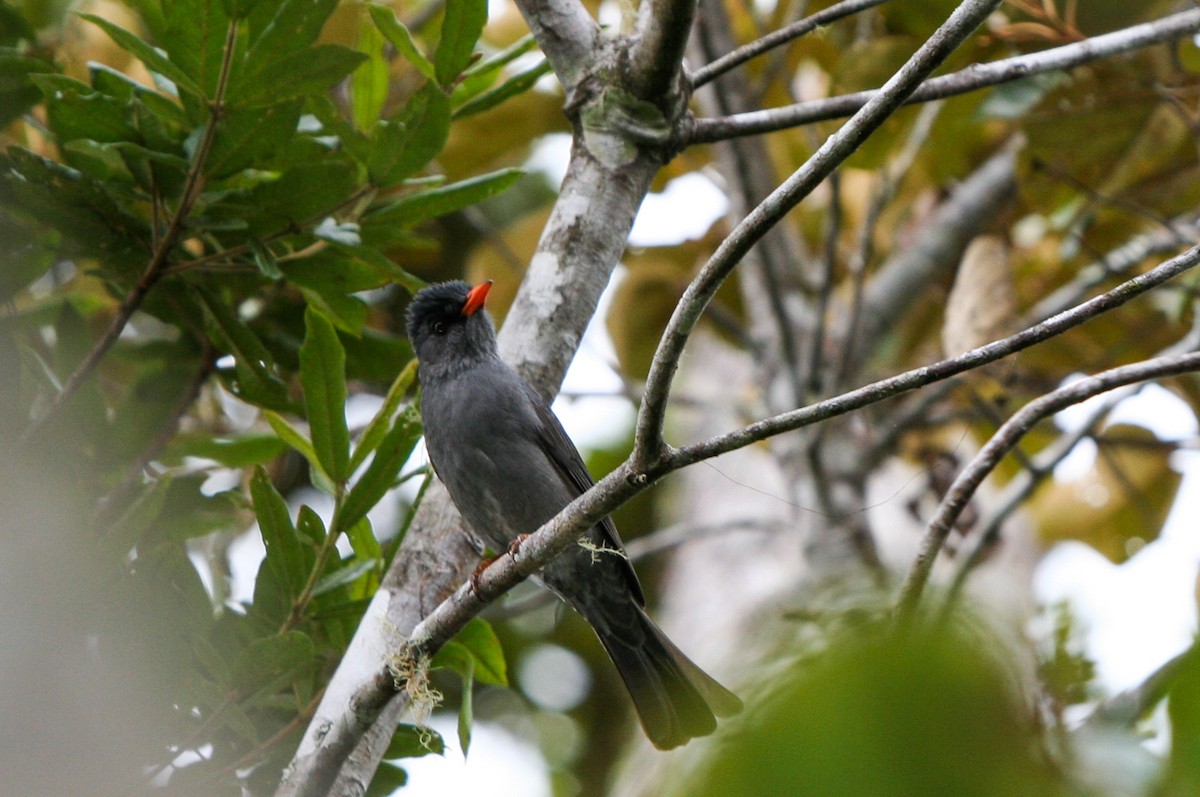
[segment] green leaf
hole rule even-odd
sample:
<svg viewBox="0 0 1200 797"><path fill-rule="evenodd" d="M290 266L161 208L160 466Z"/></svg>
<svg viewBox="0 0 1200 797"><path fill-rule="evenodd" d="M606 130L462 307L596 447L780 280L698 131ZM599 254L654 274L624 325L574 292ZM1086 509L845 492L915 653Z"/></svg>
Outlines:
<svg viewBox="0 0 1200 797"><path fill-rule="evenodd" d="M341 81L367 59L366 55L340 45L321 44L288 54L264 66L258 71L244 75L230 91L229 102L242 107L256 107L325 92Z"/></svg>
<svg viewBox="0 0 1200 797"><path fill-rule="evenodd" d="M116 98L102 94L86 84L64 75L48 74L37 74L30 78L41 89L47 100L47 123L61 144L81 138L102 142L124 141L137 138L138 132L129 120L125 102Z"/></svg>
<svg viewBox="0 0 1200 797"><path fill-rule="evenodd" d="M444 741L438 733L430 728L407 724L399 724L381 758L388 760L422 757L429 754L444 755Z"/></svg>
<svg viewBox="0 0 1200 797"><path fill-rule="evenodd" d="M248 193L232 198L222 211L248 222L250 234L265 237L296 226L314 224L326 217L359 187L359 176L353 162L343 155L333 155L316 161L306 160L292 164L276 179L258 184Z"/></svg>
<svg viewBox="0 0 1200 797"><path fill-rule="evenodd" d="M463 686L457 723L457 732L462 752L465 760L468 753L471 739L471 730L473 722L473 698L474 676L473 668L470 668L463 676Z"/></svg>
<svg viewBox="0 0 1200 797"><path fill-rule="evenodd" d="M182 69L171 61L162 53L133 33L98 16L92 14L76 12L78 16L96 25L105 31L118 46L135 56L153 72L156 72L176 84L180 89L189 91L197 95L203 95L199 85Z"/></svg>
<svg viewBox="0 0 1200 797"><path fill-rule="evenodd" d="M297 528L302 540L311 543L314 550L326 542L328 534L324 523L316 511L307 505L302 505L298 517ZM310 568L315 565L315 557L307 563Z"/></svg>
<svg viewBox="0 0 1200 797"><path fill-rule="evenodd" d="M236 735L253 744L259 744L257 729L253 721L241 706L233 704L226 706L220 718L221 723Z"/></svg>
<svg viewBox="0 0 1200 797"><path fill-rule="evenodd" d="M314 657L315 651L312 639L302 632L294 630L255 640L240 651L234 663L232 683L235 689L242 693L258 689L280 676L300 669Z"/></svg>
<svg viewBox="0 0 1200 797"><path fill-rule="evenodd" d="M547 60L543 60L536 65L525 71L510 78L500 86L485 92L465 103L454 112L453 118L458 119L488 110L508 99L523 93L533 87L539 78L551 72L551 65Z"/></svg>
<svg viewBox="0 0 1200 797"><path fill-rule="evenodd" d="M372 526L366 517L349 527L345 532L353 550L356 556L362 559L372 559L381 562L381 546L373 531Z"/></svg>
<svg viewBox="0 0 1200 797"><path fill-rule="evenodd" d="M250 486L254 509L266 549L266 563L275 578L278 585L284 589L288 600L299 594L307 578L304 554L297 531L291 520L287 504L275 488L262 465L256 467Z"/></svg>
<svg viewBox="0 0 1200 797"><path fill-rule="evenodd" d="M172 62L193 78L200 89L200 96L205 100L211 100L216 94L230 21L228 12L221 0L174 0L164 4L166 15L166 34L161 41Z"/></svg>
<svg viewBox="0 0 1200 797"><path fill-rule="evenodd" d="M0 45L6 46L14 46L22 40L32 42L36 41L36 32L26 19L14 8L4 3L0 8Z"/></svg>
<svg viewBox="0 0 1200 797"><path fill-rule="evenodd" d="M466 756L469 748L473 715L473 705L472 696L476 666L476 658L466 646L455 640L450 640L434 655L430 667L451 669L459 674L462 679L462 694L457 729L459 740L464 756Z"/></svg>
<svg viewBox="0 0 1200 797"><path fill-rule="evenodd" d="M489 623L478 617L472 619L453 639L471 654L475 661L474 674L478 681L485 684L508 686L506 662L501 644L494 630Z"/></svg>
<svg viewBox="0 0 1200 797"><path fill-rule="evenodd" d="M360 560L356 559L349 564L321 578L315 586L312 595L316 597L343 586L350 584L376 569L379 564L379 559L370 559Z"/></svg>
<svg viewBox="0 0 1200 797"><path fill-rule="evenodd" d="M396 377L385 396L384 402L362 433L353 451L349 467L353 474L367 457L381 442L391 426L391 420L416 376L417 361L413 358Z"/></svg>
<svg viewBox="0 0 1200 797"><path fill-rule="evenodd" d="M0 51L0 128L3 128L26 112L42 96L40 91L30 82L29 77L34 74L55 72L55 67L47 61L21 53L9 51Z"/></svg>
<svg viewBox="0 0 1200 797"><path fill-rule="evenodd" d="M378 766L364 797L388 797L407 784L407 772L399 766L382 761Z"/></svg>
<svg viewBox="0 0 1200 797"><path fill-rule="evenodd" d="M362 476L352 487L335 521L335 528L342 529L350 527L367 514L394 485L401 468L411 455L423 431L416 408L411 406L398 417L391 429L381 441L370 464Z"/></svg>
<svg viewBox="0 0 1200 797"><path fill-rule="evenodd" d="M431 663L431 667L451 669L463 677L465 694L475 679L484 684L507 686L507 668L500 643L494 631L487 622L479 618L474 618L435 654Z"/></svg>
<svg viewBox="0 0 1200 797"><path fill-rule="evenodd" d="M356 263L367 266L383 279L401 285L411 294L415 294L425 287L427 283L399 266L386 255L377 249L369 246L342 246L333 247Z"/></svg>
<svg viewBox="0 0 1200 797"><path fill-rule="evenodd" d="M446 4L439 43L434 57L435 77L438 83L445 88L449 88L471 61L475 46L487 21L487 0L452 0Z"/></svg>
<svg viewBox="0 0 1200 797"><path fill-rule="evenodd" d="M338 292L325 292L304 288L302 293L310 308L317 309L340 330L352 336L359 335L367 319L368 311L367 305L361 298Z"/></svg>
<svg viewBox="0 0 1200 797"><path fill-rule="evenodd" d="M373 183L382 187L397 184L430 162L444 147L448 138L451 118L449 99L432 84L428 84L411 98L402 112L396 118L379 123L375 130L368 167L369 176Z"/></svg>
<svg viewBox="0 0 1200 797"><path fill-rule="evenodd" d="M321 466L311 442L297 429L279 414L269 410L264 412L264 416L279 438L291 448L299 453L315 468L320 470Z"/></svg>
<svg viewBox="0 0 1200 797"><path fill-rule="evenodd" d="M362 226L364 242L370 244L378 239L386 240L398 230L410 227L422 221L451 213L495 195L508 188L524 174L520 169L505 169L495 172L405 196L366 216Z"/></svg>
<svg viewBox="0 0 1200 797"><path fill-rule="evenodd" d="M368 8L373 21L379 30L404 58L408 60L424 77L431 80L435 78L435 68L416 43L407 27L398 19L394 11L388 6L376 3L368 3Z"/></svg>
<svg viewBox="0 0 1200 797"><path fill-rule="evenodd" d="M214 336L234 358L237 379L230 387L233 393L244 400L272 409L286 409L290 407L286 387L271 371L271 358L267 349L250 328L241 321L234 310L213 291L199 291L199 298L213 329Z"/></svg>
<svg viewBox="0 0 1200 797"><path fill-rule="evenodd" d="M211 150L204 164L205 173L212 179L227 177L247 168L287 144L295 135L303 104L301 100L290 100L264 107L242 108L235 107L227 110L216 130Z"/></svg>
<svg viewBox="0 0 1200 797"><path fill-rule="evenodd" d="M224 684L230 682L232 670L220 652L209 640L203 637L198 637L193 640L193 653L202 666L212 678L216 682Z"/></svg>
<svg viewBox="0 0 1200 797"><path fill-rule="evenodd" d="M369 131L379 118L388 97L390 78L389 66L383 52L383 37L374 25L362 24L357 48L369 58L366 65L355 72L352 80L351 105L351 114L357 129L363 131Z"/></svg>
<svg viewBox="0 0 1200 797"><path fill-rule="evenodd" d="M463 73L462 78L455 87L451 95L453 104L459 105L493 85L505 66L524 54L536 48L537 44L532 34L528 34L503 50L488 57L473 65Z"/></svg>
<svg viewBox="0 0 1200 797"><path fill-rule="evenodd" d="M249 242L254 258L255 263L261 274L274 282L282 279L283 275L273 254L267 245L263 244L260 240L252 238Z"/></svg>
<svg viewBox="0 0 1200 797"><path fill-rule="evenodd" d="M244 467L269 461L283 453L287 446L278 436L263 434L227 439L213 437L208 434L177 436L164 452L163 459L167 462L178 462L187 456L210 459L228 467Z"/></svg>
<svg viewBox="0 0 1200 797"><path fill-rule="evenodd" d="M333 326L325 316L310 307L305 311L306 336L300 351L300 380L304 395L304 404L311 431L313 447L324 471L335 482L344 482L349 475L349 436L345 413L347 394L345 375L345 354Z"/></svg>
<svg viewBox="0 0 1200 797"><path fill-rule="evenodd" d="M308 46L316 41L322 29L338 4L338 0L274 0L258 7L250 15L249 35L250 47L246 57L247 71L256 71L264 65L290 53Z"/></svg>

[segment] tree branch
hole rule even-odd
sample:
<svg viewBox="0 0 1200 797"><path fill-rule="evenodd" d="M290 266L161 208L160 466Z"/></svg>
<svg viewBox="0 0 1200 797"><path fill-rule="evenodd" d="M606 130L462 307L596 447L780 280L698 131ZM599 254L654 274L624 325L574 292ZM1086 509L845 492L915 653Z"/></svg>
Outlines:
<svg viewBox="0 0 1200 797"><path fill-rule="evenodd" d="M1190 646L1161 665L1138 684L1100 703L1084 722L1084 728L1106 725L1133 726L1147 711L1166 697L1185 668L1195 661L1200 651L1194 641Z"/></svg>
<svg viewBox="0 0 1200 797"><path fill-rule="evenodd" d="M276 796L318 797L324 794L346 755L354 748L423 657L431 655L490 602L539 569L594 524L667 473L770 436L839 415L991 361L1046 338L1120 304L1200 262L1200 245L1155 269L1030 330L927 367L917 369L818 404L754 424L736 432L670 452L648 472L634 467L633 455L523 541L515 553L504 553L474 579L462 584L417 625L389 667L382 667L359 679L338 702L349 709L333 717L319 711L291 771ZM360 627L377 622L379 615L369 610ZM1196 358L1195 367L1200 367L1200 355L1188 355ZM380 591L386 594L391 580Z"/></svg>
<svg viewBox="0 0 1200 797"><path fill-rule="evenodd" d="M570 99L575 88L585 75L595 53L600 34L598 26L578 0L515 0L518 8Z"/></svg>
<svg viewBox="0 0 1200 797"><path fill-rule="evenodd" d="M1151 22L1137 25L1068 45L985 64L976 64L960 71L930 79L906 99L905 104L918 103L957 95L1041 73L1067 70L1091 61L1185 36L1200 31L1200 9L1191 9ZM777 131L815 122L848 116L863 107L883 89L866 91L766 110L745 113L723 118L694 120L688 132L687 144L708 143L733 137Z"/></svg>
<svg viewBox="0 0 1200 797"><path fill-rule="evenodd" d="M692 85L696 89L759 55L802 36L820 27L867 9L883 4L890 0L844 0L806 18L799 20L738 48L711 62L692 73Z"/></svg>
<svg viewBox="0 0 1200 797"><path fill-rule="evenodd" d="M1069 406L1121 386L1200 370L1200 352L1164 356L1129 365L1116 367L1077 381L1048 393L1029 403L1005 422L954 481L928 525L917 556L901 590L897 606L897 617L900 622L910 621L915 613L936 558L960 514L983 481L1025 434L1043 419Z"/></svg>
<svg viewBox="0 0 1200 797"><path fill-rule="evenodd" d="M958 185L948 199L938 207L929 223L925 224L914 242L893 254L864 286L852 348L846 348L841 368L843 378L852 377L876 348L879 341L923 294L922 290L939 277L952 274L969 242L987 227L1016 194L1016 155L1021 143L1020 138L1014 138Z"/></svg>
<svg viewBox="0 0 1200 797"><path fill-rule="evenodd" d="M924 78L952 52L998 4L1000 0L968 0L958 7L947 20L849 122L828 138L809 160L746 217L724 240L684 293L669 323L652 362L635 435L633 461L640 471L662 457L666 450L662 432L669 387L685 343L703 311L724 279L753 245L776 223L808 194L898 108Z"/></svg>
<svg viewBox="0 0 1200 797"><path fill-rule="evenodd" d="M683 68L683 58L696 10L696 0L643 0L640 6L637 33L629 54L631 71L627 79L635 95L643 99L671 98Z"/></svg>
<svg viewBox="0 0 1200 797"><path fill-rule="evenodd" d="M1102 313L1112 309L1184 272L1200 263L1200 244L1105 293L1013 335L947 359L898 374L805 407L769 418L705 441L681 447L670 452L669 461L672 469L707 459L784 432L790 431L849 412L978 367L1019 351L1057 335Z"/></svg>

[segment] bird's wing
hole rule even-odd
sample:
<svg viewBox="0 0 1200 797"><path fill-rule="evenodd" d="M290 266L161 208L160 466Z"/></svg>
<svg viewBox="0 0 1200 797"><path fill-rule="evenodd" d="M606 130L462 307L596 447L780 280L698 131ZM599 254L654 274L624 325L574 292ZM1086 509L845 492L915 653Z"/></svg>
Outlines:
<svg viewBox="0 0 1200 797"><path fill-rule="evenodd" d="M554 463L557 469L571 487L579 494L593 486L594 482L574 444L566 433L557 417L543 399L526 383L525 388L537 415L539 430L538 443ZM621 551L619 558L631 589L640 604L644 605L645 598L633 567L624 554L623 544L611 518L606 516L596 527L602 533L605 546Z"/></svg>

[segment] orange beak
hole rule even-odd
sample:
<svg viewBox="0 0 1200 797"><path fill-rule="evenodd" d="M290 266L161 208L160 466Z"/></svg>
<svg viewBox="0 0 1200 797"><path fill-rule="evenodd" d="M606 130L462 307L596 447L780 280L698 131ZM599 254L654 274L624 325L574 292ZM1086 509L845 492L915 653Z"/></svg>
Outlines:
<svg viewBox="0 0 1200 797"><path fill-rule="evenodd" d="M493 283L493 280L488 280L473 287L469 292L461 313L462 317L470 317L483 307L488 293Z"/></svg>

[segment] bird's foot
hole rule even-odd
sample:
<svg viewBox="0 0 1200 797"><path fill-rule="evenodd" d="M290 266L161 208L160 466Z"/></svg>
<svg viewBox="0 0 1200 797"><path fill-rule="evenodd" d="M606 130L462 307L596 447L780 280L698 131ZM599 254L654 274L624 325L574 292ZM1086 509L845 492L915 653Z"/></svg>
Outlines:
<svg viewBox="0 0 1200 797"><path fill-rule="evenodd" d="M485 557L479 563L473 571L470 577L469 581L472 592L481 600L484 599L479 581L480 575L499 557Z"/></svg>
<svg viewBox="0 0 1200 797"><path fill-rule="evenodd" d="M510 543L508 549L508 553L515 559L518 555L521 544L531 535L522 533L517 535Z"/></svg>

